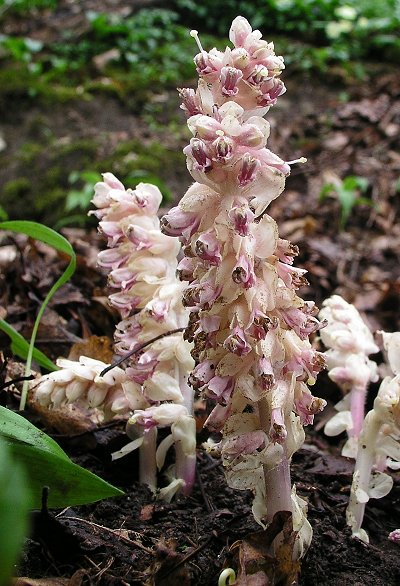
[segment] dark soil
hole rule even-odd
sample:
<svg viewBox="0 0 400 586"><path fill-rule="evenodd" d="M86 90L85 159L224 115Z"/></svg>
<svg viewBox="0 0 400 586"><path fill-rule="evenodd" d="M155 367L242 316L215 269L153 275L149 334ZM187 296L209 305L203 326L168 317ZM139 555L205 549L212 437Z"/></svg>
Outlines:
<svg viewBox="0 0 400 586"><path fill-rule="evenodd" d="M147 489L135 480L134 460L110 464L105 453L104 442L110 440L110 431L96 432L98 446L94 452L77 457L77 461L120 486L126 491L126 496L89 506L65 510L54 517L39 513L35 515L35 529L25 548L23 560L19 567L19 574L39 578L59 576L75 576L68 584L140 585L144 584L173 585L177 583L210 586L217 583L221 570L233 562L232 545L252 533L260 530L250 512L251 494L232 491L226 486L221 466L200 451L198 455L198 481L191 496L169 503L155 502ZM345 511L351 480L352 463L334 454L318 438L318 449L314 443L308 443L296 456L293 465L293 476L300 494L309 501L309 517L314 533L312 545L302 565L299 585L397 586L400 581L400 568L398 546L388 541L387 533L400 525L400 482L396 482L389 496L379 501L370 501L364 521L372 542L368 545L352 537L345 523ZM115 435L106 447L107 452L116 439Z"/></svg>
<svg viewBox="0 0 400 586"><path fill-rule="evenodd" d="M301 292L303 297L321 302L336 291L361 310L374 330L400 331L400 237L398 183L400 118L398 73L383 65L372 65L364 82L350 79L338 69L324 79L311 76L305 78L285 76L288 92L271 112L271 149L287 160L306 155L309 163L294 168L285 193L272 204L269 213L278 221L281 235L299 246L301 253L298 265L308 269L310 285ZM125 490L126 496L56 513L34 513L32 536L28 539L17 574L50 585L45 579L56 576L63 585L216 585L222 568L237 564L232 544L259 530L252 517L250 494L235 492L226 486L221 466L198 448L198 480L192 495L169 503L155 502L147 489L137 483L135 455L111 463L111 454L126 442L122 424L75 437L55 436L74 460ZM62 209L69 171L96 167L103 163L123 180L129 165L147 148L150 157L138 163L140 169L161 154L164 158L152 172L160 175L178 200L190 182L182 155L175 155L187 141L185 134L170 132L167 112L179 112L176 92L163 91L157 122L159 134L135 110L112 96L92 95L90 102L77 98L67 104L34 104L3 94L2 107L13 116L0 127L6 143L0 174L8 198L18 202L19 217L27 218L39 184L57 197L37 211L45 221L47 210ZM386 539L390 531L400 527L400 476L395 474L395 486L386 498L368 502L364 525L370 536L370 545L351 538L344 516L351 482L352 462L341 457L337 437L328 441L322 434L323 413L302 450L294 456L293 475L299 494L307 500L314 533L313 543L303 562L300 577L302 586L397 586L400 582L400 547ZM78 268L71 282L54 298L39 331L37 346L52 358L68 355L71 344L95 334L111 338L117 317L106 304L106 279L95 266L96 252L102 244L93 231L69 230L64 232L78 254ZM28 339L39 305L65 264L65 258L23 237L0 233L0 314ZM66 21L45 12L29 23L20 18L10 19L6 32L54 39L66 25L79 31L85 10L99 5L95 2L61 2ZM339 229L340 204L336 196L319 201L321 189L328 183L340 184L348 175L367 178L369 205L355 205L344 230ZM322 374L315 393L329 401L329 409L339 398L339 391ZM8 376L12 379L21 367L11 357L7 338L1 334L0 346L10 358ZM102 10L123 10L126 3L109 1ZM3 393L0 397L1 404L18 404ZM135 151L117 151L122 142ZM53 187L64 183L61 193ZM165 150L154 152L154 144Z"/></svg>

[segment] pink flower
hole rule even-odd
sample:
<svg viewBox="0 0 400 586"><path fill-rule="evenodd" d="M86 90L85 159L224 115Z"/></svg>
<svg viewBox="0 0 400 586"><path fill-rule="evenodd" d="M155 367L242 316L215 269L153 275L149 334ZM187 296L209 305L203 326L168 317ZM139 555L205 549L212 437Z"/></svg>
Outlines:
<svg viewBox="0 0 400 586"><path fill-rule="evenodd" d="M226 376L223 377L219 376L213 376L206 385L206 395L214 399L219 403L223 405L227 405L228 403L234 388L234 378Z"/></svg>
<svg viewBox="0 0 400 586"><path fill-rule="evenodd" d="M241 161L241 165L240 172L237 177L238 183L240 187L244 187L253 182L256 177L261 165L260 166L260 161L249 153L245 153Z"/></svg>
<svg viewBox="0 0 400 586"><path fill-rule="evenodd" d="M254 213L250 209L247 203L240 204L238 203L229 211L228 216L233 225L235 230L239 235L244 237L249 235L250 227L254 219Z"/></svg>
<svg viewBox="0 0 400 586"><path fill-rule="evenodd" d="M199 225L200 221L200 217L195 213L188 213L183 211L178 207L174 207L161 219L161 225L164 233L170 236L181 236L185 238L185 240L189 239L191 235L195 232Z"/></svg>
<svg viewBox="0 0 400 586"><path fill-rule="evenodd" d="M219 241L216 236L215 230L210 230L200 235L195 242L194 247L194 251L197 256L208 263L212 265L220 265L222 257L221 254L222 247Z"/></svg>
<svg viewBox="0 0 400 586"><path fill-rule="evenodd" d="M252 349L251 345L247 341L245 337L244 331L237 325L233 330L232 334L225 339L224 346L225 348L234 354L241 356L248 354Z"/></svg>
<svg viewBox="0 0 400 586"><path fill-rule="evenodd" d="M300 382L296 384L295 397L295 409L300 418L302 425L309 425L313 423L314 417L315 414L323 410L326 405L326 401L322 399L313 396L307 386L303 383Z"/></svg>
<svg viewBox="0 0 400 586"><path fill-rule="evenodd" d="M194 387L192 388L198 389L206 385L215 375L215 371L216 365L214 361L210 360L205 360L197 365L190 375L190 384Z"/></svg>
<svg viewBox="0 0 400 586"><path fill-rule="evenodd" d="M314 310L314 304L311 302L305 302L302 308L289 308L281 311L283 318L289 327L293 329L302 340L307 339L310 335L312 333L322 328L325 324L319 322L317 318L313 316Z"/></svg>
<svg viewBox="0 0 400 586"><path fill-rule="evenodd" d="M241 254L233 270L232 274L232 278L235 283L242 285L246 290L254 286L256 279L253 267L251 262L249 258Z"/></svg>

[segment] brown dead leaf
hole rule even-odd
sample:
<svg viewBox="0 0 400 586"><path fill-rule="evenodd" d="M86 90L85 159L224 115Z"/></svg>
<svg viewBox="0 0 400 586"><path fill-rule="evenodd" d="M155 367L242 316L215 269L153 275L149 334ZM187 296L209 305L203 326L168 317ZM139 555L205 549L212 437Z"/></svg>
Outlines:
<svg viewBox="0 0 400 586"><path fill-rule="evenodd" d="M34 400L30 399L29 402L30 409L39 415L46 428L52 429L56 431L60 434L65 435L69 437L91 432L96 429L100 422L97 417L95 411L90 412L77 405L72 404L56 409L50 409L41 405Z"/></svg>
<svg viewBox="0 0 400 586"><path fill-rule="evenodd" d="M70 360L78 361L81 355L102 361L107 364L111 364L113 357L113 352L111 342L109 338L105 336L99 336L93 335L83 341L75 343L71 348L68 358Z"/></svg>
<svg viewBox="0 0 400 586"><path fill-rule="evenodd" d="M158 542L156 549L154 553L155 558L153 563L145 573L149 576L144 584L147 586L176 586L176 584L190 584L190 575L188 566L184 563L185 557L180 553L176 551L177 543L176 539L169 539Z"/></svg>
<svg viewBox="0 0 400 586"><path fill-rule="evenodd" d="M277 584L284 586L291 586L295 581L300 568L300 563L293 560L293 551L297 533L293 531L292 518L291 513L283 511L276 514L273 520L266 530L248 534L244 540L233 543L230 551L236 556L238 571L238 577L234 586L273 586ZM276 548L275 555L273 549L273 542L279 535L280 543Z"/></svg>
<svg viewBox="0 0 400 586"><path fill-rule="evenodd" d="M38 331L38 337L37 341L44 345L50 345L57 343L71 343L76 342L79 338L67 330L67 322L61 315L51 308L48 307L41 320ZM29 339L28 332L24 330L22 333Z"/></svg>
<svg viewBox="0 0 400 586"><path fill-rule="evenodd" d="M341 131L337 131L339 132L332 133L329 137L324 140L323 144L326 149L332 151L340 151L348 144L349 140L349 136Z"/></svg>
<svg viewBox="0 0 400 586"><path fill-rule="evenodd" d="M373 288L368 287L364 285L363 290L356 294L353 303L359 311L374 311L378 304L382 302L389 287L389 284L384 282L382 274L382 278L379 282L379 273L381 273L378 267L372 267L362 275L361 283L370 283L375 281L381 285Z"/></svg>
<svg viewBox="0 0 400 586"><path fill-rule="evenodd" d="M17 578L12 582L13 586L71 586L70 578L29 578L25 577Z"/></svg>
<svg viewBox="0 0 400 586"><path fill-rule="evenodd" d="M87 299L81 290L71 283L65 283L62 288L56 292L52 298L51 303L52 306L56 306L65 305L73 303L78 304L89 304Z"/></svg>
<svg viewBox="0 0 400 586"><path fill-rule="evenodd" d="M316 219L309 215L307 215L304 217L286 221L281 224L280 229L280 233L282 237L290 240L294 243L298 242L302 240L307 236L315 233L317 227L317 223Z"/></svg>
<svg viewBox="0 0 400 586"><path fill-rule="evenodd" d="M373 123L378 122L384 115L389 108L390 100L388 95L382 94L377 99L364 99L359 102L350 102L342 107L339 113L339 118L350 118L357 115L368 120Z"/></svg>
<svg viewBox="0 0 400 586"><path fill-rule="evenodd" d="M152 519L154 513L155 507L154 503L143 506L140 512L139 517L141 521L147 521Z"/></svg>
<svg viewBox="0 0 400 586"><path fill-rule="evenodd" d="M27 577L19 577L15 578L12 582L12 586L81 586L83 579L87 574L87 573L84 569L77 570L70 578L51 577L35 579Z"/></svg>

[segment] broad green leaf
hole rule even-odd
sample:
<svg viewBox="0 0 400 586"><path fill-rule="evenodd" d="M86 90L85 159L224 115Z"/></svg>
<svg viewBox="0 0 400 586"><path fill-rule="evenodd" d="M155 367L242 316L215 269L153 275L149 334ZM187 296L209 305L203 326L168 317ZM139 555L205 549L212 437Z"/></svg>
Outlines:
<svg viewBox="0 0 400 586"><path fill-rule="evenodd" d="M66 459L49 452L30 445L13 440L8 440L7 443L16 460L25 466L29 480L29 485L32 495L32 508L41 508L41 500L43 487L49 487L49 494L47 504L49 508L60 508L91 503L108 497L124 495L122 491L111 485L92 473Z"/></svg>
<svg viewBox="0 0 400 586"><path fill-rule="evenodd" d="M22 335L18 332L9 324L4 320L0 318L0 330L4 331L11 339L11 349L13 353L21 358L26 359L29 353L29 344ZM44 354L36 348L33 348L33 359L41 366L50 371L58 370L58 367Z"/></svg>
<svg viewBox="0 0 400 586"><path fill-rule="evenodd" d="M0 528L0 586L7 586L11 583L10 579L25 537L28 531L28 513L32 506L31 495L25 471L20 463L12 460L10 451L2 440L0 442Z"/></svg>
<svg viewBox="0 0 400 586"><path fill-rule="evenodd" d="M52 287L44 300L36 318L33 328L27 358L25 372L26 377L30 374L34 345L40 321L45 310L51 298L62 285L67 282L75 271L76 263L76 258L74 250L68 241L62 236L53 230L39 223L28 221L8 221L0 223L0 229L9 230L25 234L33 238L37 239L70 256L70 261L65 271ZM20 409L24 409L28 390L28 382L24 383L21 396Z"/></svg>
<svg viewBox="0 0 400 586"><path fill-rule="evenodd" d="M4 407L0 406L0 436L4 439L10 441L19 441L51 453L56 456L63 458L69 461L69 457L54 440L20 415Z"/></svg>
<svg viewBox="0 0 400 586"><path fill-rule="evenodd" d="M86 504L109 497L123 494L121 491L90 472L71 462L67 455L54 440L39 430L35 426L18 414L0 406L0 439L9 446L17 461L23 463L28 476L33 500L33 508L40 508L42 490L44 486L48 486L50 490L48 506L56 508L80 504Z"/></svg>

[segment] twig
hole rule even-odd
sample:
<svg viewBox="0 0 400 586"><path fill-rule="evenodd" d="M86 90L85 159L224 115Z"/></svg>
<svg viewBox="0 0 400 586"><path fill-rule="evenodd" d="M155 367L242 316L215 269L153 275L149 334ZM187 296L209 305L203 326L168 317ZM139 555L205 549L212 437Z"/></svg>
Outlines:
<svg viewBox="0 0 400 586"><path fill-rule="evenodd" d="M157 576L160 580L165 578L179 567L185 563L208 545L209 543L215 536L214 533L207 538L205 542L189 553L185 556L179 561L171 568L166 571L161 573Z"/></svg>
<svg viewBox="0 0 400 586"><path fill-rule="evenodd" d="M163 338L174 334L179 332L183 332L186 328L177 328L177 329L166 332L155 337L145 343L140 345L129 352L123 356L107 367L100 373L100 377L102 377L108 372L115 367L120 365L123 362L149 345Z"/></svg>
<svg viewBox="0 0 400 586"><path fill-rule="evenodd" d="M205 492L204 487L199 470L197 467L196 472L196 474L201 494L204 501L207 509L209 513L213 512L215 510L212 504L209 500Z"/></svg>
<svg viewBox="0 0 400 586"><path fill-rule="evenodd" d="M116 536L121 540L129 544L132 544L145 551L150 554L154 554L153 550L148 548L144 546L139 542L135 540L132 540L118 533L119 529L111 529L107 527L101 525L87 520L82 518L76 517L72 517L66 516L65 519L80 522L97 528L107 532L111 533Z"/></svg>
<svg viewBox="0 0 400 586"><path fill-rule="evenodd" d="M7 387L19 382L28 381L35 379L35 375L31 375L27 376L21 376L14 379L1 384L0 386L0 390L4 390Z"/></svg>

